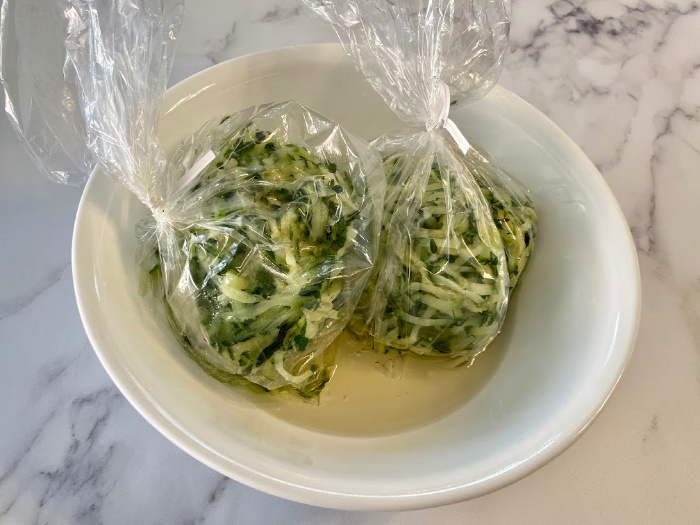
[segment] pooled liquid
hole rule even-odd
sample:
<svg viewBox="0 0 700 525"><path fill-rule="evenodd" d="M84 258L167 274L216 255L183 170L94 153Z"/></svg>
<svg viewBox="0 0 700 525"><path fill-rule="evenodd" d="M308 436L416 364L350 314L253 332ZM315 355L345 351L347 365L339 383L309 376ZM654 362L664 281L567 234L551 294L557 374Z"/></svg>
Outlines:
<svg viewBox="0 0 700 525"><path fill-rule="evenodd" d="M400 432L423 426L446 416L473 398L495 372L503 356L503 348L498 344L502 334L470 365L454 366L454 361L447 359L423 358L408 354L402 357L394 354L380 354L362 349L361 345L349 332L344 332L334 343L340 352L339 365L333 378L317 399L305 402L298 399L277 399L264 408L277 418L300 427L328 434L352 436L376 436Z"/></svg>

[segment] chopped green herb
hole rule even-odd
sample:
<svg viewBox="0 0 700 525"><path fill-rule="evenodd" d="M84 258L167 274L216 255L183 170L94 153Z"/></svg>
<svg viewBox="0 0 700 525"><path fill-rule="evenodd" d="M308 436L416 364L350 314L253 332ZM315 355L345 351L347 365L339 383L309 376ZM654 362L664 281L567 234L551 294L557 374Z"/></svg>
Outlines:
<svg viewBox="0 0 700 525"><path fill-rule="evenodd" d="M399 161L405 153L400 149L385 153L388 188L377 268L349 325L357 334L369 334L384 347L410 351L423 355L471 356L483 349L497 333L504 317L508 294L517 281L532 251L532 239L535 233L536 215L526 194L502 173L489 171L489 163L473 148L467 153L466 164L473 179L472 186L465 190L465 185L452 170L450 162L432 162L422 193L417 196L412 184L420 174L406 172L406 161Z"/></svg>
<svg viewBox="0 0 700 525"><path fill-rule="evenodd" d="M314 344L314 337L338 319L349 318L353 302L346 299L348 279L354 271L345 271L360 226L366 237L367 222L357 221L365 196L354 191L349 174L332 163L320 160L303 147L278 141L268 131L236 128L213 149L216 158L202 173L195 187L184 198L197 202L198 217L192 217L191 226L178 231L177 243L184 251L183 275L176 278L194 287L194 293L171 294L169 301L172 318L198 359L224 374L241 375L269 390L291 385L306 395L316 392L328 381L332 364ZM156 276L161 271L159 264L149 271ZM220 124L231 126L225 117Z"/></svg>

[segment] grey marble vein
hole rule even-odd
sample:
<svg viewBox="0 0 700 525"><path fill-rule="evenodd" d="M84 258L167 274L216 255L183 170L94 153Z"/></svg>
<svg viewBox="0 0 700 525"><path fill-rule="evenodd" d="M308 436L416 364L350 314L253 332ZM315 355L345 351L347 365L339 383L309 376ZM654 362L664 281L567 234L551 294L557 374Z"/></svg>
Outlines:
<svg viewBox="0 0 700 525"><path fill-rule="evenodd" d="M688 30L678 26L686 20L698 16L698 3L682 5L639 3L572 2L561 0L547 6L547 14L525 29L514 24L512 43L513 53L509 60L509 74L523 73L530 85L526 88L512 84L514 90L535 93L535 105L546 112L581 144L605 176L628 169L631 151L644 155L644 148L639 139L644 126L657 129L646 133L648 163L639 170L646 173L644 197L622 203L639 249L652 254L656 248L656 192L658 177L664 175L665 164L657 162L657 143L666 138L671 120L683 113L673 96L655 97L648 92L656 83L663 84L683 82L684 76L695 70L699 57L697 50L682 50L675 34ZM677 78L667 75L664 69L670 52L678 55L695 55L685 64L686 70L676 72ZM539 97L534 89L536 82L545 83L549 89ZM593 126L606 126L602 133L593 133ZM514 17L518 14L522 4L517 2L514 8ZM615 116L614 120L609 119L603 110ZM573 112L561 113L568 106ZM564 49L568 56L562 61Z"/></svg>
<svg viewBox="0 0 700 525"><path fill-rule="evenodd" d="M62 278L69 264L65 264L51 270L27 293L21 296L7 299L0 299L0 321L5 319L20 312L27 307L40 296L49 289L58 283Z"/></svg>
<svg viewBox="0 0 700 525"><path fill-rule="evenodd" d="M298 5L291 7L276 5L274 8L268 11L260 18L260 22L264 23L269 22L287 21L298 16L302 13L302 6Z"/></svg>
<svg viewBox="0 0 700 525"><path fill-rule="evenodd" d="M236 22L234 21L229 30L224 37L212 43L212 50L207 53L206 57L210 60L212 64L216 64L225 59L227 53L235 42Z"/></svg>

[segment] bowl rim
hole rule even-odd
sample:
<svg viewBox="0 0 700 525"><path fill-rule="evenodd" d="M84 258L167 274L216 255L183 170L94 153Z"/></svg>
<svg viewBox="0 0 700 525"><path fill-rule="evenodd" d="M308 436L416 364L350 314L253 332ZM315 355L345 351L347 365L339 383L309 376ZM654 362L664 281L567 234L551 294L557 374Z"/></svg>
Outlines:
<svg viewBox="0 0 700 525"><path fill-rule="evenodd" d="M96 179L97 167L91 175L81 197L74 224L71 250L74 291L81 320L94 351L110 378L133 407L166 438L188 454L221 474L258 490L290 500L316 506L348 510L403 510L433 507L463 501L489 493L514 483L545 465L565 451L587 430L603 409L616 387L632 355L638 331L641 313L641 280L636 250L630 230L626 227L621 252L627 254L626 264L633 296L628 298L628 318L626 323L621 323L617 339L614 345L616 358L607 364L615 370L592 400L589 409L578 423L565 430L556 441L533 457L489 478L439 490L386 495L361 494L322 490L285 481L229 459L225 462L218 461L219 455L159 411L130 374L124 372L101 347L100 338L91 325L89 306L86 300L86 292L95 283L86 277L91 275L85 258L80 258L84 211L87 205L86 195ZM596 167L577 145L555 124L545 115L509 90L497 85L493 90L503 94L519 105L539 127L549 128L552 140L593 174L592 183L616 219L627 225L626 219L612 191ZM298 55L306 59L337 59L344 54L339 44L329 43L294 46L256 52L231 59L200 71L170 87L165 94L165 102L187 88L187 84L204 78L219 69L227 69L231 62L256 61L264 56L279 55Z"/></svg>

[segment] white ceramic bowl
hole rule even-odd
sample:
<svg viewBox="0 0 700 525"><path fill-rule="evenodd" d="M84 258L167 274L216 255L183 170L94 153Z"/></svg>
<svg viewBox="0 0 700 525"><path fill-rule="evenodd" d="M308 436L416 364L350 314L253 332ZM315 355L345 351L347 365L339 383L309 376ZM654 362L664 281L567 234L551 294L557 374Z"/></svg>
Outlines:
<svg viewBox="0 0 700 525"><path fill-rule="evenodd" d="M573 442L602 409L632 352L640 308L640 286L635 250L624 217L600 174L575 144L539 112L503 88L496 88L484 100L454 113L454 120L531 189L541 222L536 252L512 303L503 332L473 367L453 370L408 359L400 379L389 377L373 355L356 356L350 339L340 339L346 353L333 381L322 395L320 406L251 393L222 384L207 376L186 355L166 325L160 323L138 291L134 225L147 212L126 190L98 172L91 177L81 201L74 232L73 269L76 296L86 331L101 362L123 394L152 425L189 454L227 476L264 491L293 500L321 506L352 509L403 509L440 505L484 494L517 480L551 460ZM160 128L163 144L170 149L213 116L263 102L298 99L368 140L400 125L335 44L278 50L244 57L204 70L167 91Z"/></svg>

